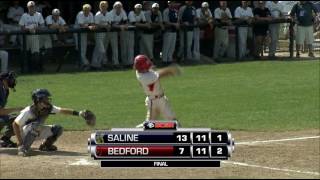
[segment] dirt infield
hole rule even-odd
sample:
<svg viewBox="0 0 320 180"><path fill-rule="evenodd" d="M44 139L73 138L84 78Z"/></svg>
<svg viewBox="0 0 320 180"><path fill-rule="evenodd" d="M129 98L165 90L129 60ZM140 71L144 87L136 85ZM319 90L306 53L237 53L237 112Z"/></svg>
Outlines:
<svg viewBox="0 0 320 180"><path fill-rule="evenodd" d="M16 156L16 149L0 149L0 179L7 178L211 178L310 178L320 178L320 136L319 128L315 130L280 132L249 132L237 131L231 132L236 142L236 149L230 161L222 162L222 168L181 168L177 169L171 168L155 169L157 168L121 169L103 169L99 167L99 163L92 160L87 152L87 142L90 132L83 132L79 131L73 132L66 132L57 143L60 151L51 153L44 153L36 150L38 143L33 146L35 150L30 157L20 157ZM259 142L252 143L254 140ZM276 141L267 141L269 140L278 140Z"/></svg>

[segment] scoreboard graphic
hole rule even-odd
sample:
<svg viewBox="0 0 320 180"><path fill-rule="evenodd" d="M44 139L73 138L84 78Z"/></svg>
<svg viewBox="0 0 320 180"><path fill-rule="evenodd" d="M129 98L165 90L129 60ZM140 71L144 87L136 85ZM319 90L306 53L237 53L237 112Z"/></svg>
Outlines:
<svg viewBox="0 0 320 180"><path fill-rule="evenodd" d="M234 150L234 141L231 135L228 131L216 131L209 128L179 128L177 122L173 121L149 121L144 124L144 128L116 128L106 131L99 131L92 133L90 138L88 140L88 150L94 159L101 161L101 167L220 167L220 160L229 160Z"/></svg>

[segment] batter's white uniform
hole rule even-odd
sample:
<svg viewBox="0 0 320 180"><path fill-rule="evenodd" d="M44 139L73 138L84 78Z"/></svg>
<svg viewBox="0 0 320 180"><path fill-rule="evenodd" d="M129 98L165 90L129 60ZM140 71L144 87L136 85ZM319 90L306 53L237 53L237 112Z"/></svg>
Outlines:
<svg viewBox="0 0 320 180"><path fill-rule="evenodd" d="M278 23L274 24L269 24L269 28L271 40L271 42L269 45L269 56L275 56L276 51L278 43L279 37L280 24ZM278 2L279 3L275 3L272 1L268 1L266 4L266 6L269 10L271 14L271 17L276 19L280 17L282 13L283 9L283 8L282 4Z"/></svg>
<svg viewBox="0 0 320 180"><path fill-rule="evenodd" d="M13 21L14 24L10 24L12 25L12 30L18 30L19 28L19 22L21 17L24 13L24 9L23 8L19 6L15 7L13 6L8 9L7 18ZM17 36L15 35L11 35L10 38L10 42L15 43L16 43L16 40ZM20 43L22 42L22 38L20 36L19 39Z"/></svg>
<svg viewBox="0 0 320 180"><path fill-rule="evenodd" d="M126 31L120 31L119 33L117 32L110 32L108 38L110 38L111 43L113 43L112 50L114 54L112 55L117 58L115 58L114 57L113 62L116 66L117 65L119 64L118 55L118 33L120 37L120 39L121 57L122 63L127 64L128 58L128 36L128 32ZM111 10L108 15L110 19L112 25L117 25L126 24L127 20L128 20L126 12L123 9L119 15L117 15L115 10L113 8L112 12Z"/></svg>
<svg viewBox="0 0 320 180"><path fill-rule="evenodd" d="M160 84L159 75L156 71L151 70L148 72L144 73L140 73L136 70L136 75L137 79L140 83L141 84L144 91L147 96L145 102L147 109L147 113L146 120L157 120L157 119L161 113L163 117L166 120L175 120L175 117L176 118L174 113L171 109L170 105L166 96L164 96L164 92Z"/></svg>
<svg viewBox="0 0 320 180"><path fill-rule="evenodd" d="M246 56L247 52L247 42L249 31L249 27L238 27L238 34L239 34L238 38L239 44L238 43L239 51L239 58L242 58ZM244 8L240 6L241 7L237 7L235 11L235 18L243 19L247 20L247 19L255 17L253 15L252 9L249 7Z"/></svg>
<svg viewBox="0 0 320 180"><path fill-rule="evenodd" d="M224 55L228 47L229 43L229 35L228 28L227 26L225 27L216 27L215 29L214 38L215 36L214 54L214 58L217 58ZM229 8L227 8L224 10L220 8L216 8L214 12L214 15L215 19L220 19L220 20L226 17L230 19L232 18L231 12L230 12Z"/></svg>
<svg viewBox="0 0 320 180"><path fill-rule="evenodd" d="M193 54L193 58L198 61L200 61L200 28L195 28L194 31L194 41ZM196 11L196 17L198 20L199 21L207 21L208 18L212 18L212 14L209 8L205 13L202 9L203 8L198 8Z"/></svg>
<svg viewBox="0 0 320 180"><path fill-rule="evenodd" d="M93 24L94 22L94 18L92 13L90 12L88 16L85 16L82 10L77 14L75 24L76 27L82 25L86 25ZM89 65L89 62L86 56L87 46L87 33L81 33L81 60L83 65ZM77 51L79 49L78 46L78 42L77 33L75 36L76 44Z"/></svg>
<svg viewBox="0 0 320 180"><path fill-rule="evenodd" d="M15 120L15 123L19 125L21 129L20 132L23 139L26 134L26 130L29 125L31 125L32 122L34 122L35 116L30 109L30 106L29 106L22 110ZM52 136L53 134L51 128L52 130L52 125L44 125L44 122L41 122L41 124L39 128L39 133L37 137L36 136L36 140L42 140ZM56 106L53 106L51 113L54 114L62 113L61 112L61 108Z"/></svg>
<svg viewBox="0 0 320 180"><path fill-rule="evenodd" d="M100 68L102 64L106 64L107 63L107 59L106 54L108 46L110 42L110 39L106 37L109 32L101 32L95 34L95 46L91 64L93 67ZM94 18L94 22L97 26L100 25L109 25L111 24L107 11L104 15L102 12L98 11L95 16ZM114 49L114 48L115 47L111 48Z"/></svg>
<svg viewBox="0 0 320 180"><path fill-rule="evenodd" d="M45 25L44 24L44 20L42 16L39 12L35 12L32 16L28 13L24 13L21 18L19 22L19 25L27 29L33 29L37 27ZM27 50L31 51L32 55L34 53L38 53L40 52L39 35L28 35L26 38L26 44Z"/></svg>
<svg viewBox="0 0 320 180"><path fill-rule="evenodd" d="M1 66L1 73L7 72L8 70L8 52L3 50L0 50L0 54Z"/></svg>
<svg viewBox="0 0 320 180"><path fill-rule="evenodd" d="M154 32L149 32L151 33L143 33L140 43L140 50L141 54L143 54L147 55L150 59L154 59L154 53L153 55L154 45ZM151 11L145 11L145 13L146 21L149 23L162 23L162 16L160 11L158 11L158 14L153 20L151 16L154 16Z"/></svg>
<svg viewBox="0 0 320 180"><path fill-rule="evenodd" d="M134 55L135 36L135 32L133 31L129 31L128 34L128 62L131 64L133 64ZM136 14L134 11L131 11L128 16L129 22L130 24L134 25L136 23L146 23L146 18L143 11L140 12L140 14ZM141 37L141 35L140 33L136 31L136 36Z"/></svg>

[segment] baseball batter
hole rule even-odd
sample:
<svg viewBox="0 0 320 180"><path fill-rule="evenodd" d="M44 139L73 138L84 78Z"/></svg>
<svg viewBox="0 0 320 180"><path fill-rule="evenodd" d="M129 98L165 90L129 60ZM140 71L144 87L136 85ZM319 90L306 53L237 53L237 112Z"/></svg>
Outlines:
<svg viewBox="0 0 320 180"><path fill-rule="evenodd" d="M99 69L103 66L106 66L107 62L106 52L111 39L107 38L107 33L110 33L108 32L99 32L101 33L96 33L95 40L96 46L95 44L94 52L92 58L91 66L94 68ZM110 30L111 24L108 15L108 10L107 12L108 6L108 2L106 1L101 1L99 5L100 11L97 12L94 18L95 24L98 28ZM113 49L115 48L114 46ZM117 57L112 57L115 58Z"/></svg>
<svg viewBox="0 0 320 180"><path fill-rule="evenodd" d="M46 89L37 89L33 91L32 96L33 104L23 109L13 123L13 128L17 138L18 146L18 155L24 156L28 156L31 146L35 140L44 140L44 142L40 145L39 150L42 151L56 151L57 147L53 145L58 138L62 135L63 130L62 126L58 125L43 125L50 114L58 114L73 115L83 117L86 121L88 125L93 126L95 125L95 116L91 111L85 110L78 112L74 110L65 108L58 107L51 104L51 96L50 92Z"/></svg>
<svg viewBox="0 0 320 180"><path fill-rule="evenodd" d="M28 13L23 14L19 22L19 24L22 28L22 30L27 31L34 34L39 27L44 27L44 20L41 14L35 11L35 4L32 0L27 3ZM42 62L40 58L40 52L39 35L28 35L26 38L26 42L27 50L31 53L31 57L29 61L29 71L31 71L32 72L35 66L35 70L39 71L43 71L43 67Z"/></svg>
<svg viewBox="0 0 320 180"><path fill-rule="evenodd" d="M91 10L91 5L87 4L86 4L84 5L83 6L82 11L81 11L77 14L76 19L75 26L79 26L81 28L87 28L92 30L95 29L94 22L94 17L92 13L90 12ZM86 56L87 48L87 33L81 33L81 55L82 67L85 71L90 69L89 62ZM78 43L77 34L75 37L77 48L78 50Z"/></svg>
<svg viewBox="0 0 320 180"><path fill-rule="evenodd" d="M163 77L179 75L181 71L178 66L171 66L164 68L160 69L156 71L152 69L153 65L151 61L147 56L143 55L137 55L134 60L134 68L136 71L136 77L143 89L147 97L145 101L147 109L146 121L153 120L158 120L160 113L165 120L176 120L176 114L172 111L168 101L168 98L164 95L164 91L160 84L160 81ZM143 123L136 126L137 127L143 127Z"/></svg>

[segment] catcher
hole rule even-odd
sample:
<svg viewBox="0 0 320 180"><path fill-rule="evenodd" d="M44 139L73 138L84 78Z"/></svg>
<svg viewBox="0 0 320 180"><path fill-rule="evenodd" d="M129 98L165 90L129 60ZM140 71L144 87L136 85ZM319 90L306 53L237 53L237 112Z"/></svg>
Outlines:
<svg viewBox="0 0 320 180"><path fill-rule="evenodd" d="M58 107L51 104L51 96L50 92L46 89L37 89L32 92L32 96L33 104L23 109L16 119L14 121L12 125L17 138L18 146L18 155L24 156L28 156L31 146L35 140L44 140L38 149L41 151L57 151L57 146L53 145L58 138L62 135L63 129L60 125L44 125L45 121L50 114L61 114L79 116L84 118L86 122L89 126L95 126L95 115L91 111L87 110L80 111L80 112L70 109Z"/></svg>
<svg viewBox="0 0 320 180"><path fill-rule="evenodd" d="M136 71L136 75L137 79L142 87L143 87L144 91L147 96L145 101L147 109L147 114L146 121L152 120L156 120L161 113L163 117L167 120L176 120L176 117L170 106L167 98L164 94L164 91L160 84L160 79L164 77L179 75L182 73L178 65L172 65L168 67L160 69L157 71L152 70L153 64L147 56L143 55L137 55L134 60L134 68ZM143 127L144 123L135 126L139 128Z"/></svg>

